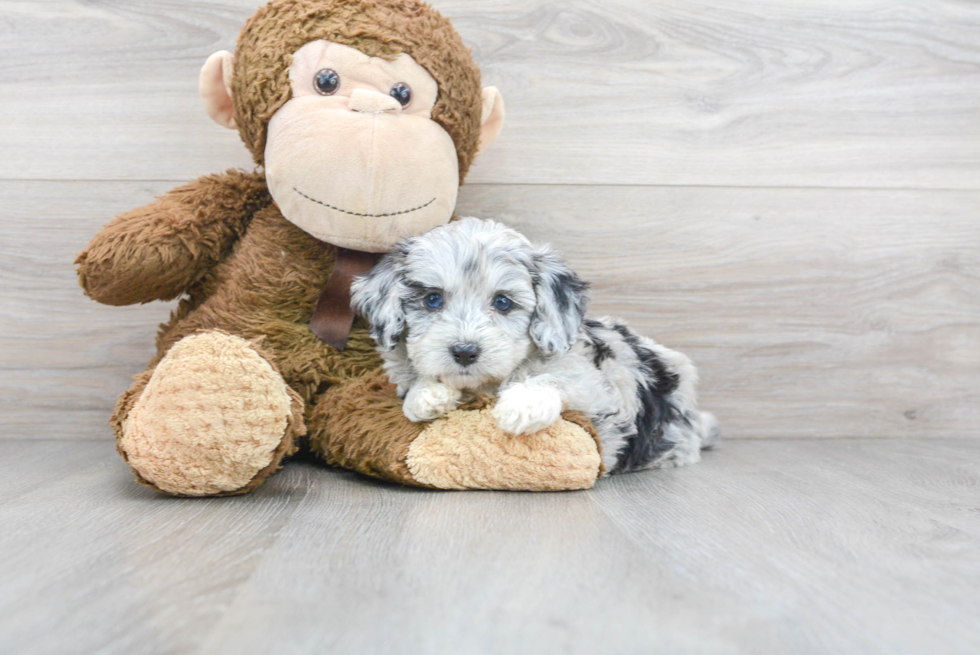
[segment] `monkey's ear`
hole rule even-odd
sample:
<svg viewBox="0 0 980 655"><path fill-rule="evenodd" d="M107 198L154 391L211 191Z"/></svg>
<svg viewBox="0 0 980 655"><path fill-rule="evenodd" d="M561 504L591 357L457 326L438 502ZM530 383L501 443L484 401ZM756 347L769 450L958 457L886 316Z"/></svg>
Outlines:
<svg viewBox="0 0 980 655"><path fill-rule="evenodd" d="M231 89L234 63L234 57L232 53L227 51L219 51L209 57L202 68L199 80L200 93L209 117L220 125L232 129L236 127Z"/></svg>
<svg viewBox="0 0 980 655"><path fill-rule="evenodd" d="M505 116L505 110L502 96L497 88L490 86L482 89L482 104L481 131L476 155L478 155L488 148L498 136L502 128Z"/></svg>

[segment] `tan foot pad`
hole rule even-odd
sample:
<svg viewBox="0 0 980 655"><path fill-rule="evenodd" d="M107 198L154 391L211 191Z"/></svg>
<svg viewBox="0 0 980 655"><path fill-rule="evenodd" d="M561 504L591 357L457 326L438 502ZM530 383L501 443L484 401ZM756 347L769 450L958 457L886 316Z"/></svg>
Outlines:
<svg viewBox="0 0 980 655"><path fill-rule="evenodd" d="M418 482L444 489L482 489L548 491L586 489L593 486L600 472L601 458L594 438L579 425L563 420L533 435L508 435L499 430L488 410L464 411L457 410L434 422L412 442L406 461L409 470Z"/></svg>
<svg viewBox="0 0 980 655"><path fill-rule="evenodd" d="M159 364L125 422L119 445L129 463L141 477L165 492L193 496L210 495L242 489L278 456L291 414L291 398L288 387L279 373L243 339L222 333L208 332L187 337L175 344Z"/></svg>

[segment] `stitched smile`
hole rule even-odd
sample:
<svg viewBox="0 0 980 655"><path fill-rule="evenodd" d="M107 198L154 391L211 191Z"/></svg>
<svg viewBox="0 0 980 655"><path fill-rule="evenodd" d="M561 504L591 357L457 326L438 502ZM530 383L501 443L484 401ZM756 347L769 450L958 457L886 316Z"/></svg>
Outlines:
<svg viewBox="0 0 980 655"><path fill-rule="evenodd" d="M422 209L432 204L436 199L435 197L423 204L414 208L389 213L373 214L360 213L347 210L328 204L307 195L294 187L293 190L299 195L313 202L334 210L351 215L366 217L387 217L409 213Z"/></svg>

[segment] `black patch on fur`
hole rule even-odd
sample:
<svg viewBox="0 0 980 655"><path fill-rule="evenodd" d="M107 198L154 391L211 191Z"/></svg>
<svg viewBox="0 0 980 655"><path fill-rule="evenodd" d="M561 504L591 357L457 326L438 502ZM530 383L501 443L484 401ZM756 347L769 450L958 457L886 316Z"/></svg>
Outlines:
<svg viewBox="0 0 980 655"><path fill-rule="evenodd" d="M569 272L560 272L554 276L551 286L558 307L562 314L567 313L572 306L573 299L577 309L581 312L581 298L588 286L573 273Z"/></svg>
<svg viewBox="0 0 980 655"><path fill-rule="evenodd" d="M618 323L613 325L613 329L623 336L624 340L635 352L642 366L651 371L656 378L653 388L657 394L666 396L672 393L677 389L680 380L678 375L668 370L665 364L650 350L643 346L638 338L624 325Z"/></svg>
<svg viewBox="0 0 980 655"><path fill-rule="evenodd" d="M677 421L689 422L688 417L682 415L666 398L677 389L680 380L678 375L670 371L654 352L643 346L639 339L623 324L615 324L611 327L618 332L633 350L637 357L647 383L640 385L637 392L640 406L635 425L635 433L626 439L626 444L619 454L617 463L611 473L621 473L642 468L671 450L676 445L664 439L664 430L667 425Z"/></svg>
<svg viewBox="0 0 980 655"><path fill-rule="evenodd" d="M601 364L608 359L615 357L612 348L597 334L597 330L604 327L600 322L590 319L585 319L583 330L587 337L590 346L592 350L593 361L595 368L601 368Z"/></svg>
<svg viewBox="0 0 980 655"><path fill-rule="evenodd" d="M387 325L384 321L371 324L369 333L376 343L379 344L383 343L383 338ZM401 337L400 332L392 341L397 344Z"/></svg>
<svg viewBox="0 0 980 655"><path fill-rule="evenodd" d="M569 270L552 270L543 276L539 271L531 270L532 280L538 299L538 304L535 308L531 318L532 327L536 321L548 321L549 315L554 314L550 321L558 334L559 343L536 344L544 350L566 350L572 345L581 328L583 316L589 300L586 295L589 285ZM564 320L566 316L571 317L575 322Z"/></svg>
<svg viewBox="0 0 980 655"><path fill-rule="evenodd" d="M383 301L384 296L392 293L392 287L397 276L388 279L396 269L397 264L393 256L389 254L384 256L366 276L369 283L378 282L378 293L372 294L366 294L366 298L354 309L369 321L369 333L378 344L382 343L382 338L387 327L387 323L377 318L379 306Z"/></svg>

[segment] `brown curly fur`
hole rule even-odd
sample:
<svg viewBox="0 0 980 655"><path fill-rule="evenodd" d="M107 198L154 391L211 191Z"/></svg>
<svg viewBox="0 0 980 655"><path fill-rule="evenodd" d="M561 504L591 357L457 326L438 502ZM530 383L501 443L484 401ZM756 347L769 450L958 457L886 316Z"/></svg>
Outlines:
<svg viewBox="0 0 980 655"><path fill-rule="evenodd" d="M259 174L228 171L179 188L155 202L123 215L108 224L76 260L80 281L87 294L103 303L115 305L164 299L186 293L157 337L157 354L150 364L152 368L179 339L202 330L221 330L248 340L257 340L290 386L308 402L332 384L375 370L381 363L364 322L356 321L344 352L327 345L308 330L313 307L332 270L336 247L318 240L284 219L266 192L262 201L255 189L265 187ZM248 198L237 203L219 201L223 198ZM180 270L171 270L166 262L177 262Z"/></svg>
<svg viewBox="0 0 980 655"><path fill-rule="evenodd" d="M237 42L232 90L236 120L241 136L257 164L263 165L267 122L291 96L288 73L294 51L312 40L324 39L353 47L368 55L391 60L405 52L432 75L439 87L439 94L431 117L446 130L455 142L459 161L460 181L464 179L477 148L481 122L481 77L470 53L449 21L425 3L416 1L336 0L329 3L316 0L275 0L257 11L246 24Z"/></svg>
<svg viewBox="0 0 980 655"><path fill-rule="evenodd" d="M192 183L174 189L151 204L131 210L111 221L78 257L75 262L82 287L90 297L104 304L124 305L177 298L196 283L205 272L226 256L237 239L244 233L250 219L257 210L272 204L263 175L229 171L224 174L205 176Z"/></svg>
<svg viewBox="0 0 980 655"><path fill-rule="evenodd" d="M292 391L293 409L284 438L268 467L235 494L251 490L278 468L283 457L294 451L307 423L309 447L330 463L406 484L416 484L404 462L408 446L425 426L409 423L402 413L401 404L380 372L381 363L363 321L355 322L346 349L340 352L308 331L313 308L332 270L337 250L288 222L274 205L261 172L229 171L200 178L163 196L155 202L123 214L105 226L76 260L80 283L88 295L103 304L122 305L181 297L180 303L157 336L157 355L120 400L111 421L117 436L160 360L179 339L203 330L216 330L247 339L282 376ZM289 97L288 69L292 53L308 41L321 38L348 44L370 55L391 58L405 51L430 72L440 86L433 117L455 139L462 179L477 149L481 111L479 71L451 25L427 5L411 0L381 2L374 0L274 0L250 18L239 39L233 84L236 119L243 140L261 165L268 120Z"/></svg>
<svg viewBox="0 0 980 655"><path fill-rule="evenodd" d="M427 425L408 422L402 414L402 402L382 371L378 370L350 382L333 387L320 397L307 418L312 433L319 437L310 441L310 448L328 463L357 471L365 474L398 482L411 481L416 484L405 462L409 447Z"/></svg>
<svg viewBox="0 0 980 655"><path fill-rule="evenodd" d="M401 409L402 402L395 393L395 387L381 371L376 371L332 388L319 399L307 418L312 434L322 435L311 442L311 448L327 462L376 477L402 482L407 479L419 486L428 486L414 480L406 462L409 448L427 425L407 422L402 418ZM599 461L599 476L605 471L601 463L601 441L590 420L578 411L567 411L562 414L564 419L579 426L591 436L596 445ZM496 400L488 396L480 395L459 407L466 410L477 410L491 407Z"/></svg>
<svg viewBox="0 0 980 655"><path fill-rule="evenodd" d="M274 205L260 174L228 171L178 188L151 204L125 213L105 226L76 260L80 282L87 294L102 303L120 305L184 296L157 336L157 355L120 400L111 421L118 439L122 434L122 425L160 360L183 337L205 330L219 330L249 340L285 379L297 400L287 434L271 465L239 493L253 489L278 467L282 457L295 451L296 437L305 433L302 417L315 398L333 385L379 370L381 362L363 321L356 320L344 352L327 345L308 330L314 305L331 272L336 254L335 246L319 241L287 221ZM395 398L389 414L373 416L380 424L407 423ZM410 475L400 481L412 483ZM316 450L326 455L325 447Z"/></svg>

